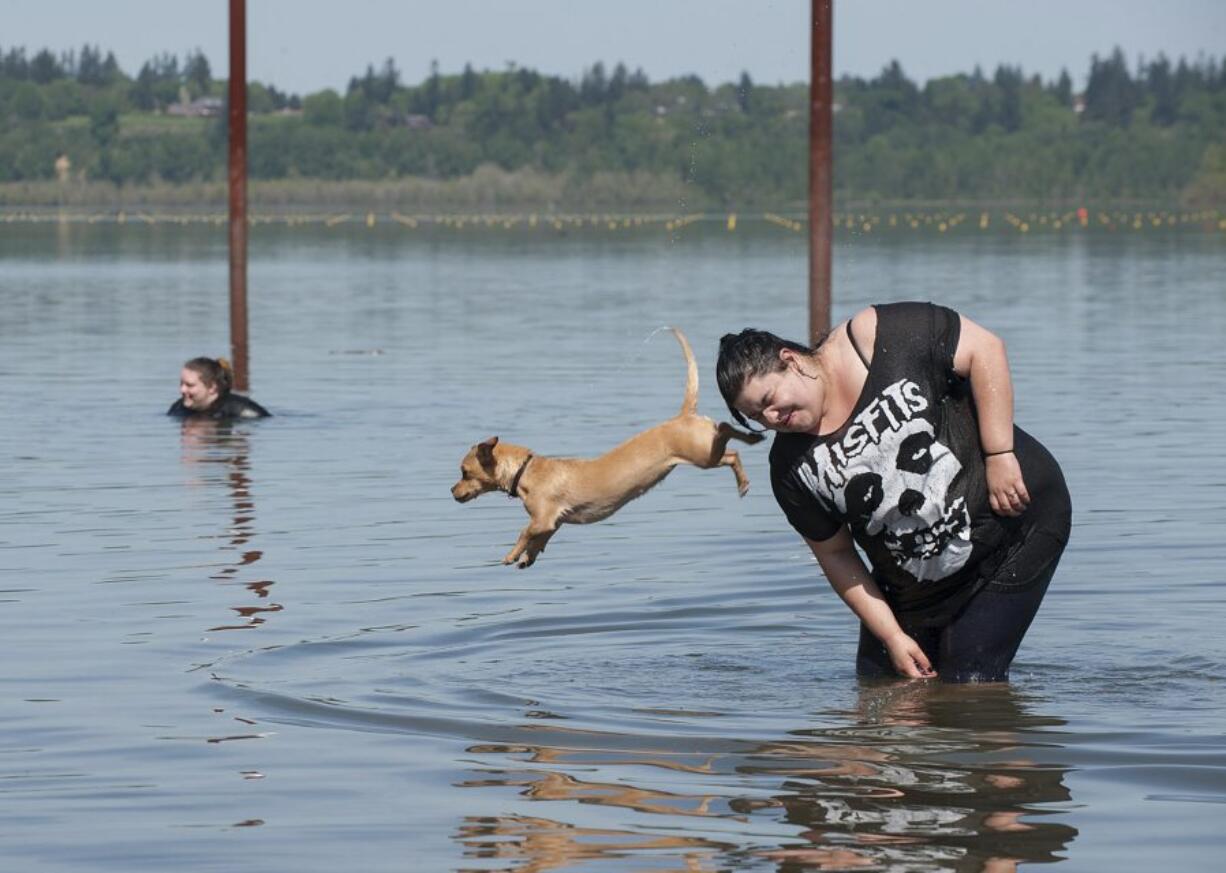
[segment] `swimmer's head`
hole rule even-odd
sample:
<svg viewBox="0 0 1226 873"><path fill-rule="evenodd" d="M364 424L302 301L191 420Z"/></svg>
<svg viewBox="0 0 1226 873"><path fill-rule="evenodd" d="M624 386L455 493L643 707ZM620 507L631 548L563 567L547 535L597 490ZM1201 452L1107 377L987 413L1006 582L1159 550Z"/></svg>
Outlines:
<svg viewBox="0 0 1226 873"><path fill-rule="evenodd" d="M198 411L207 409L230 392L233 382L233 370L225 358L215 359L199 357L188 361L181 370L179 390L184 406L189 409Z"/></svg>

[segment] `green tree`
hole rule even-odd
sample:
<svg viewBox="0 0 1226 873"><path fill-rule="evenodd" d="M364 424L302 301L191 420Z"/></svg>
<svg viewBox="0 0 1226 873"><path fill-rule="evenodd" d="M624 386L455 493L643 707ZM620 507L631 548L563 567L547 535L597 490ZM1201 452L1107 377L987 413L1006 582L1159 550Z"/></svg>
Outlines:
<svg viewBox="0 0 1226 873"><path fill-rule="evenodd" d="M603 102L606 96L608 83L603 63L598 61L590 69L585 71L581 79L579 90L580 101L586 106L596 105Z"/></svg>
<svg viewBox="0 0 1226 873"><path fill-rule="evenodd" d="M274 98L268 87L257 81L248 82L247 91L247 109L250 114L266 114L272 112L276 108Z"/></svg>
<svg viewBox="0 0 1226 873"><path fill-rule="evenodd" d="M34 121L44 117L46 110L46 102L39 87L28 81L22 81L15 88L9 101L11 110L19 119L26 121Z"/></svg>
<svg viewBox="0 0 1226 873"><path fill-rule="evenodd" d="M1085 95L1085 109L1083 117L1087 120L1100 121L1112 126L1127 127L1131 121L1133 113L1139 101L1136 86L1128 71L1122 50L1117 47L1109 59L1101 61L1093 55Z"/></svg>
<svg viewBox="0 0 1226 873"><path fill-rule="evenodd" d="M624 63L619 62L615 67L612 75L609 80L605 98L608 103L615 103L619 101L625 96L628 85L628 71Z"/></svg>
<svg viewBox="0 0 1226 873"><path fill-rule="evenodd" d="M753 96L753 83L748 71L742 71L736 92L737 102L741 111L746 114L750 114L754 103Z"/></svg>
<svg viewBox="0 0 1226 873"><path fill-rule="evenodd" d="M1022 127L1022 97L1023 77L1020 69L1011 68L1005 65L999 65L993 79L1000 96L1000 107L997 121L1006 132L1015 132Z"/></svg>
<svg viewBox="0 0 1226 873"><path fill-rule="evenodd" d="M119 67L118 62L113 52L108 51L107 55L103 62L102 80L101 84L106 85L115 84L124 78L123 74Z"/></svg>
<svg viewBox="0 0 1226 873"><path fill-rule="evenodd" d="M309 124L321 127L338 127L342 125L345 117L343 101L337 92L331 89L325 90L306 96L302 102L304 120Z"/></svg>
<svg viewBox="0 0 1226 873"><path fill-rule="evenodd" d="M343 101L344 126L351 131L369 131L375 126L376 116L376 104L364 88L360 87L349 90Z"/></svg>
<svg viewBox="0 0 1226 873"><path fill-rule="evenodd" d="M155 96L156 74L151 62L145 62L140 69L130 91L130 100L137 109L145 111L153 110L157 105Z"/></svg>
<svg viewBox="0 0 1226 873"><path fill-rule="evenodd" d="M101 51L98 47L84 44L78 57L76 78L81 85L99 86L106 84L106 72Z"/></svg>
<svg viewBox="0 0 1226 873"><path fill-rule="evenodd" d="M204 96L209 94L212 82L211 68L208 59L198 47L194 52L188 55L185 61L183 71L183 79L190 93L194 97Z"/></svg>
<svg viewBox="0 0 1226 873"><path fill-rule="evenodd" d="M906 76L897 60L893 60L861 93L859 102L864 110L866 134L870 136L886 131L899 124L914 119L920 103L918 89Z"/></svg>
<svg viewBox="0 0 1226 873"><path fill-rule="evenodd" d="M52 82L41 89L45 103L45 117L49 120L60 120L70 116L86 113L86 103L81 91L81 87L78 82L70 78L62 78Z"/></svg>
<svg viewBox="0 0 1226 873"><path fill-rule="evenodd" d="M1184 194L1189 203L1198 207L1209 206L1226 207L1226 146L1214 142L1206 148L1199 168L1193 179L1187 184Z"/></svg>
<svg viewBox="0 0 1226 873"><path fill-rule="evenodd" d="M95 102L91 108L89 128L91 137L100 148L106 150L118 139L120 114L118 102L110 99L103 99Z"/></svg>
<svg viewBox="0 0 1226 873"><path fill-rule="evenodd" d="M1154 124L1165 127L1173 125L1178 118L1179 108L1170 62L1164 55L1160 54L1156 60L1149 65L1146 84L1153 99L1153 104L1150 111L1150 119Z"/></svg>
<svg viewBox="0 0 1226 873"><path fill-rule="evenodd" d="M30 63L29 70L29 76L36 84L46 84L54 80L65 76L65 71L59 60L47 49L43 49L34 56Z"/></svg>
<svg viewBox="0 0 1226 873"><path fill-rule="evenodd" d="M958 75L929 80L924 87L923 96L927 116L935 123L943 125L952 130L968 131L972 129L976 114L980 106L980 101L973 83L966 75Z"/></svg>
<svg viewBox="0 0 1226 873"><path fill-rule="evenodd" d="M29 64L24 47L13 47L5 54L0 69L3 73L4 78L21 81L30 78Z"/></svg>
<svg viewBox="0 0 1226 873"><path fill-rule="evenodd" d="M1067 108L1071 108L1073 95L1072 88L1072 81L1067 69L1062 68L1061 73L1053 89L1053 93L1060 106Z"/></svg>
<svg viewBox="0 0 1226 873"><path fill-rule="evenodd" d="M478 85L478 78L470 63L466 63L460 79L460 85L459 96L461 100L468 100L475 96Z"/></svg>
<svg viewBox="0 0 1226 873"><path fill-rule="evenodd" d="M437 118L442 97L441 88L441 79L437 60L431 60L430 75L424 90L424 114L433 119Z"/></svg>

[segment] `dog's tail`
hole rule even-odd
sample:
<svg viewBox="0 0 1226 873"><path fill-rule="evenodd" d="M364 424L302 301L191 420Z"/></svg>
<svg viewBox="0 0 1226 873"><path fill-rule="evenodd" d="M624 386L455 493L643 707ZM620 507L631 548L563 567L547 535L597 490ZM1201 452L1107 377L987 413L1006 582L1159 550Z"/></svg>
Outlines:
<svg viewBox="0 0 1226 873"><path fill-rule="evenodd" d="M687 364L687 377L685 394L680 414L685 415L691 415L696 414L697 410L699 383L699 378L697 365L689 343L682 331L675 327L671 329L680 344L684 353Z"/></svg>

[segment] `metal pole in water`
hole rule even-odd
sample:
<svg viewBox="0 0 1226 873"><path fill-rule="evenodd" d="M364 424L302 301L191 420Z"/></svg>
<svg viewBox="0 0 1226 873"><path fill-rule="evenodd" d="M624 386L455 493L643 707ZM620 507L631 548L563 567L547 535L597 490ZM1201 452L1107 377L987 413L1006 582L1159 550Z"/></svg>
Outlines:
<svg viewBox="0 0 1226 873"><path fill-rule="evenodd" d="M810 341L815 342L829 330L831 314L832 254L832 160L833 156L832 141L832 34L833 0L811 0L812 23L811 44L809 192L808 204L810 235L809 288L809 325Z"/></svg>
<svg viewBox="0 0 1226 873"><path fill-rule="evenodd" d="M248 324L247 309L247 160L246 29L245 0L229 0L229 81L228 142L230 306L230 335L235 388L240 391L249 391Z"/></svg>

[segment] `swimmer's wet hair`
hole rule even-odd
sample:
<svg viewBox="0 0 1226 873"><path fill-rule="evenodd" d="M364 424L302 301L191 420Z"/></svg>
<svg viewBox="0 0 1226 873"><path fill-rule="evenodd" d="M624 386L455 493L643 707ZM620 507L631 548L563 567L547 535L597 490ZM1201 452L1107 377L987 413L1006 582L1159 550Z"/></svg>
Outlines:
<svg viewBox="0 0 1226 873"><path fill-rule="evenodd" d="M786 369L786 365L780 357L780 351L787 349L806 355L814 353L824 340L824 335L812 347L782 338L770 332L748 328L737 334L725 334L720 340L716 371L717 383L721 394L732 416L743 426L750 427L749 423L735 407L735 402L749 379Z"/></svg>
<svg viewBox="0 0 1226 873"><path fill-rule="evenodd" d="M229 361L223 357L215 359L204 357L196 357L185 363L184 367L198 374L206 385L217 388L219 396L223 396L229 393L233 385L233 368Z"/></svg>

